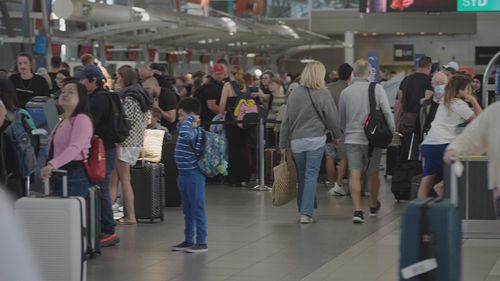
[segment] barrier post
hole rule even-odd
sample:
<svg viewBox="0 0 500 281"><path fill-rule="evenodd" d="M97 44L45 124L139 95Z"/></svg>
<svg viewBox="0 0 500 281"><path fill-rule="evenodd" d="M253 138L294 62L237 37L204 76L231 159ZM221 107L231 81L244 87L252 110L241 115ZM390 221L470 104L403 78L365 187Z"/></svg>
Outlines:
<svg viewBox="0 0 500 281"><path fill-rule="evenodd" d="M258 191L272 191L272 188L266 186L264 181L265 173L264 149L265 143L265 131L263 117L259 118L259 132L258 136L259 140L258 142L259 156L259 174L258 185L254 186L251 190Z"/></svg>

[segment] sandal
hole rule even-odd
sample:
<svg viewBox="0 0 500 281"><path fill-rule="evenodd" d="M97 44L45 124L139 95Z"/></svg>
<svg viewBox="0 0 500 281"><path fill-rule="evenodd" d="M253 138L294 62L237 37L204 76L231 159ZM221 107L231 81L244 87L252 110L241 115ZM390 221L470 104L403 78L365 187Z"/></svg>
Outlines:
<svg viewBox="0 0 500 281"><path fill-rule="evenodd" d="M136 225L137 223L137 221L129 221L122 217L123 218L121 218L117 220L116 219L116 224L121 225Z"/></svg>

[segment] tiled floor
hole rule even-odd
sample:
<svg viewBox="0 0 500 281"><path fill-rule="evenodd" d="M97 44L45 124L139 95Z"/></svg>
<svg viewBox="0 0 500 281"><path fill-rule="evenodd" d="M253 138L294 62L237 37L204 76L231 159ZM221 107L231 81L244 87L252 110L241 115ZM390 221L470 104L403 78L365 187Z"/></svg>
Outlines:
<svg viewBox="0 0 500 281"><path fill-rule="evenodd" d="M118 247L104 249L102 256L89 262L88 273L89 281L228 281L316 280L363 281L381 280L388 281L397 280L397 271L399 232L399 217L404 204L395 202L384 183L380 198L383 205L379 218L368 218L364 225L352 225L351 220L352 210L350 198L327 197L325 188L318 186L318 199L317 222L310 225L301 225L297 223L298 216L294 202L279 208L271 206L271 193L250 191L246 189L221 186L207 186L208 238L209 252L201 254L188 254L170 251L168 247L183 240L183 219L181 210L177 208L167 208L165 223L141 224L137 226L120 226L119 231L122 241ZM464 281L487 280L500 280L500 240L466 240L464 244ZM362 203L367 207L367 198Z"/></svg>

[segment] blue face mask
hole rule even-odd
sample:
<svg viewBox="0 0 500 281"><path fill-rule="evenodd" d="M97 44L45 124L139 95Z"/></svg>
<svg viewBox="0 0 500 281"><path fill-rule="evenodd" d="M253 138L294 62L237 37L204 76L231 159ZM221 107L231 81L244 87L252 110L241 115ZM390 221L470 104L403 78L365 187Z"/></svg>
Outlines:
<svg viewBox="0 0 500 281"><path fill-rule="evenodd" d="M435 97L439 98L443 96L445 92L445 85L438 85L434 87L434 89Z"/></svg>

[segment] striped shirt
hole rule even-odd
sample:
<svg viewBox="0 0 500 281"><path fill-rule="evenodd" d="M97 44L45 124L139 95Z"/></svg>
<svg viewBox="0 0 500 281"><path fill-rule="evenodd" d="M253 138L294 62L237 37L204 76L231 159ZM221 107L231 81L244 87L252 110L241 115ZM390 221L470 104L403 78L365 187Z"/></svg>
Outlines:
<svg viewBox="0 0 500 281"><path fill-rule="evenodd" d="M193 128L192 125L194 118L193 116L189 116L186 121L182 123L178 123L178 128L179 136L176 144L175 151L175 159L177 167L180 173L184 171L191 171L197 169L199 169L197 164L198 160L192 148L193 145L195 149L198 154L201 148L201 142L199 136L200 133L199 128Z"/></svg>

